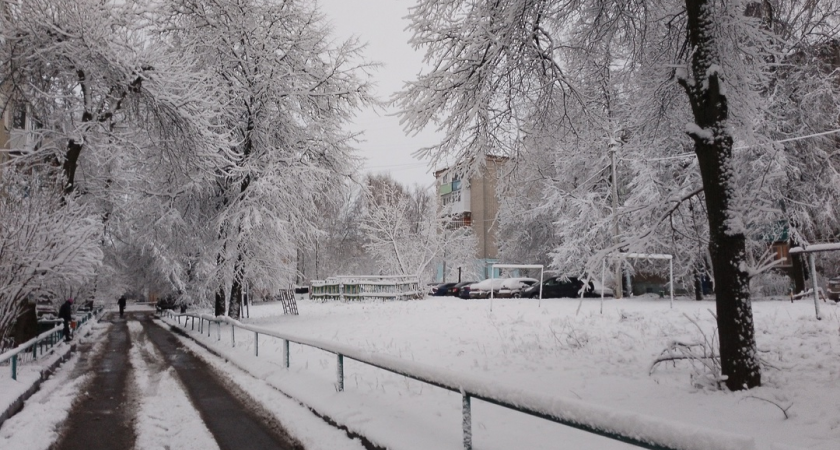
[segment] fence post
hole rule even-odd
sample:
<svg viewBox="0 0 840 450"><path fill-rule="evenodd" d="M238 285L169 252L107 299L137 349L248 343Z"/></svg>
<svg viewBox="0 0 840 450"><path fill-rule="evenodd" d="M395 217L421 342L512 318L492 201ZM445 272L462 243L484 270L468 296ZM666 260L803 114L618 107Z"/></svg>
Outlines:
<svg viewBox="0 0 840 450"><path fill-rule="evenodd" d="M258 338L259 335L258 332L255 332L255 356L258 356L258 347L259 343Z"/></svg>
<svg viewBox="0 0 840 450"><path fill-rule="evenodd" d="M17 361L18 357L16 354L12 356L11 361L12 380L17 380Z"/></svg>
<svg viewBox="0 0 840 450"><path fill-rule="evenodd" d="M232 323L231 326L231 333L232 343L232 347L235 347L235 327Z"/></svg>
<svg viewBox="0 0 840 450"><path fill-rule="evenodd" d="M285 339L283 341L283 353L284 365L287 370L290 366L289 345L289 341Z"/></svg>
<svg viewBox="0 0 840 450"><path fill-rule="evenodd" d="M472 442L471 419L471 405L470 396L466 393L462 391L462 417L463 439L464 450L472 450Z"/></svg>
<svg viewBox="0 0 840 450"><path fill-rule="evenodd" d="M343 354L337 354L337 390L341 393L344 389L344 385Z"/></svg>

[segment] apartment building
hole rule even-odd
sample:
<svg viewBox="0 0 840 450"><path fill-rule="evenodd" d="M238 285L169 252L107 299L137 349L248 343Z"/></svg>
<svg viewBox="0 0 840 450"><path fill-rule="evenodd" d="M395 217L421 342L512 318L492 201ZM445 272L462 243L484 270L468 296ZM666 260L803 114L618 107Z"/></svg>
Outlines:
<svg viewBox="0 0 840 450"><path fill-rule="evenodd" d="M491 265L498 262L497 223L496 217L499 210L499 200L497 196L496 189L503 166L507 161L506 157L487 156L480 172L464 181L449 169L443 169L435 172L437 191L441 207L441 215L453 218L450 227L471 227L478 240L476 264L485 279L491 276Z"/></svg>

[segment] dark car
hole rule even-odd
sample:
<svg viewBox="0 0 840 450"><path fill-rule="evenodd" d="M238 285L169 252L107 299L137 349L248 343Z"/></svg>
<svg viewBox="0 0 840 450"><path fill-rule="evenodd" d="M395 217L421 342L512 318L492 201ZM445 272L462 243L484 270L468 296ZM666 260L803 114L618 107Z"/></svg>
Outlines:
<svg viewBox="0 0 840 450"><path fill-rule="evenodd" d="M296 285L294 288L294 293L297 294L307 294L311 291L310 290L309 286L300 286Z"/></svg>
<svg viewBox="0 0 840 450"><path fill-rule="evenodd" d="M461 287L458 294L459 298L469 300L470 298L470 290L471 284L468 284L462 287Z"/></svg>
<svg viewBox="0 0 840 450"><path fill-rule="evenodd" d="M475 281L468 281L464 282L461 282L449 288L447 295L454 296L460 296L461 289L466 286L468 286L471 284L475 283Z"/></svg>
<svg viewBox="0 0 840 450"><path fill-rule="evenodd" d="M433 294L431 295L438 296L443 296L448 295L448 293L449 289L457 284L458 283L451 282L453 283L447 283L439 284L435 289L434 287Z"/></svg>
<svg viewBox="0 0 840 450"><path fill-rule="evenodd" d="M564 297L573 298L580 297L580 292L584 285L582 281L575 277L554 277L545 281L542 286L542 298L559 298ZM538 298L540 294L540 285L537 283L522 291L522 297L527 298ZM599 296L594 293L594 285L591 281L584 293L583 297L594 297Z"/></svg>

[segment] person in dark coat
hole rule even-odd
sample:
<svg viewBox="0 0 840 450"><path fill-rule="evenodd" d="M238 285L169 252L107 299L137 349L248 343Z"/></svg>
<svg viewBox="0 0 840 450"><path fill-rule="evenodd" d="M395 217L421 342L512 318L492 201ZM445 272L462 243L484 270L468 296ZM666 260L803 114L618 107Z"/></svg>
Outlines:
<svg viewBox="0 0 840 450"><path fill-rule="evenodd" d="M119 313L120 317L123 317L126 305L126 299L125 295L123 295L118 299Z"/></svg>
<svg viewBox="0 0 840 450"><path fill-rule="evenodd" d="M70 329L70 322L72 319L72 311L73 299L69 298L62 305L59 310L58 317L63 320L63 332L65 341L69 342L71 340Z"/></svg>

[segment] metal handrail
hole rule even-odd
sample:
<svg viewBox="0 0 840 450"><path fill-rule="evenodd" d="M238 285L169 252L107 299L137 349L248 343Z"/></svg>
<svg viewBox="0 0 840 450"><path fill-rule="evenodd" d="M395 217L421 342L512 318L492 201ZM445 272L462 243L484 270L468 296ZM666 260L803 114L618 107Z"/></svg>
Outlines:
<svg viewBox="0 0 840 450"><path fill-rule="evenodd" d="M199 320L199 332L204 332L204 320L209 324L206 333L210 335L210 323L217 323L217 339L221 341L221 323L231 325L231 344L235 346L235 327L255 333L255 356L259 354L259 334L283 340L283 352L284 366L289 369L289 342L319 349L337 355L337 391L343 391L344 385L343 365L346 358L447 390L460 393L462 397L462 414L463 442L465 450L472 449L472 436L470 400L473 398L608 438L650 450L717 450L754 448L754 441L752 437L692 426L689 431L685 424L637 414L618 412L611 408L590 405L576 400L548 397L519 390L513 390L492 382L482 382L470 377L409 361L363 351L345 345L281 333L272 330L245 324L225 316L182 314L166 311L168 316L177 320L179 326L181 317L185 317L184 328L192 318L194 330L195 320ZM679 438L688 432L692 435L691 443Z"/></svg>
<svg viewBox="0 0 840 450"><path fill-rule="evenodd" d="M55 327L42 333L26 342L12 349L0 354L0 364L10 361L12 379L17 381L17 372L19 355L31 349L33 360L37 359L39 346L41 349L41 356L50 351L54 346L62 340L62 325L56 325ZM102 306L97 309L86 313L79 321L79 327L92 317L102 311Z"/></svg>

